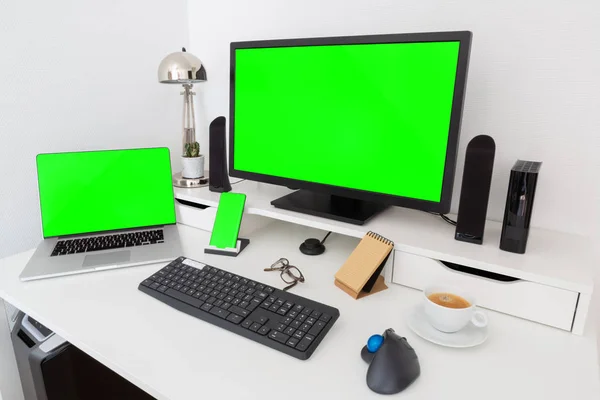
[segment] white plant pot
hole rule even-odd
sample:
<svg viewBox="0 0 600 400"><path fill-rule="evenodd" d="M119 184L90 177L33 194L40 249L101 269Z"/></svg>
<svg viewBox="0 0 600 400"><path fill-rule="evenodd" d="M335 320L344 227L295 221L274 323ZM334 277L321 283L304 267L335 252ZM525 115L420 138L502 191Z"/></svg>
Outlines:
<svg viewBox="0 0 600 400"><path fill-rule="evenodd" d="M204 162L205 158L203 154L198 157L182 157L182 178L188 178L195 179L200 178L204 176Z"/></svg>

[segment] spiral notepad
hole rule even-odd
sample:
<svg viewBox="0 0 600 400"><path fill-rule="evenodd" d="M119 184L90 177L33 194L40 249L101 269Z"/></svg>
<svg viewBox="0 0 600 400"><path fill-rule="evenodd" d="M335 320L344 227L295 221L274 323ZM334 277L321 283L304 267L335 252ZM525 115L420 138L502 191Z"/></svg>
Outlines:
<svg viewBox="0 0 600 400"><path fill-rule="evenodd" d="M387 289L381 272L394 246L393 242L380 235L370 231L364 237L335 275L335 284L347 293L356 299Z"/></svg>

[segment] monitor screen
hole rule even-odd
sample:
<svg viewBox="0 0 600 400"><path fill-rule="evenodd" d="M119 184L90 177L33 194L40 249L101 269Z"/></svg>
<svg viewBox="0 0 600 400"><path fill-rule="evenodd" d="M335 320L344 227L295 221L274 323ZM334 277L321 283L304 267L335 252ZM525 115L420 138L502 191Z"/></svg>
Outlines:
<svg viewBox="0 0 600 400"><path fill-rule="evenodd" d="M312 45L248 46L233 49L232 106L234 151L232 170L320 184L431 202L441 202L461 44L460 40L440 41Z"/></svg>
<svg viewBox="0 0 600 400"><path fill-rule="evenodd" d="M49 237L169 224L176 223L169 150L165 148L139 149L43 154L37 155L37 165L43 236Z"/></svg>

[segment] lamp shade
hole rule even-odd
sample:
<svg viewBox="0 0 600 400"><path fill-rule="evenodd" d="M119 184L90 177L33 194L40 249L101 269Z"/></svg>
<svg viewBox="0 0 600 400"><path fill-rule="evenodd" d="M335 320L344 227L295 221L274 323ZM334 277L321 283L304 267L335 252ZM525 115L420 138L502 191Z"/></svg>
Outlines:
<svg viewBox="0 0 600 400"><path fill-rule="evenodd" d="M181 52L175 52L168 55L161 61L158 70L158 79L160 83L175 84L190 84L207 81L206 71L201 61L195 56L187 52L183 47Z"/></svg>

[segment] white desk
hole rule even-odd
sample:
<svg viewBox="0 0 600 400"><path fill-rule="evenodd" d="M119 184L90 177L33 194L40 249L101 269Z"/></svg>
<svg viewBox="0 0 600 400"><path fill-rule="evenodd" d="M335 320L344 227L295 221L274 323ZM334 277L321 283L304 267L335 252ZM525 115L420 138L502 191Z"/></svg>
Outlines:
<svg viewBox="0 0 600 400"><path fill-rule="evenodd" d="M208 233L181 225L185 255L277 287L282 287L278 274L263 272L264 266L283 256L301 268L308 281L292 289L295 293L339 308L341 316L309 361L300 361L179 312L137 290L138 283L162 266L156 265L22 283L17 278L32 251L0 260L0 296L35 318L81 349L159 399L184 400L196 398L219 399L265 399L280 396L287 399L328 398L361 399L382 399L367 388L365 381L367 367L358 354L368 337L390 327L406 337L415 349L420 359L422 374L416 382L398 397L404 399L574 399L583 400L600 398L600 382L594 333L589 324L583 337L490 311L490 338L482 346L463 350L443 348L420 339L406 327L405 318L421 297L418 291L394 285L384 292L356 301L333 285L333 275L358 242L355 238L333 235L327 241L327 253L318 257L303 256L297 249L298 244L307 237L324 234L306 227L277 222L250 234L251 245L237 258L203 255L203 248L208 241Z"/></svg>

